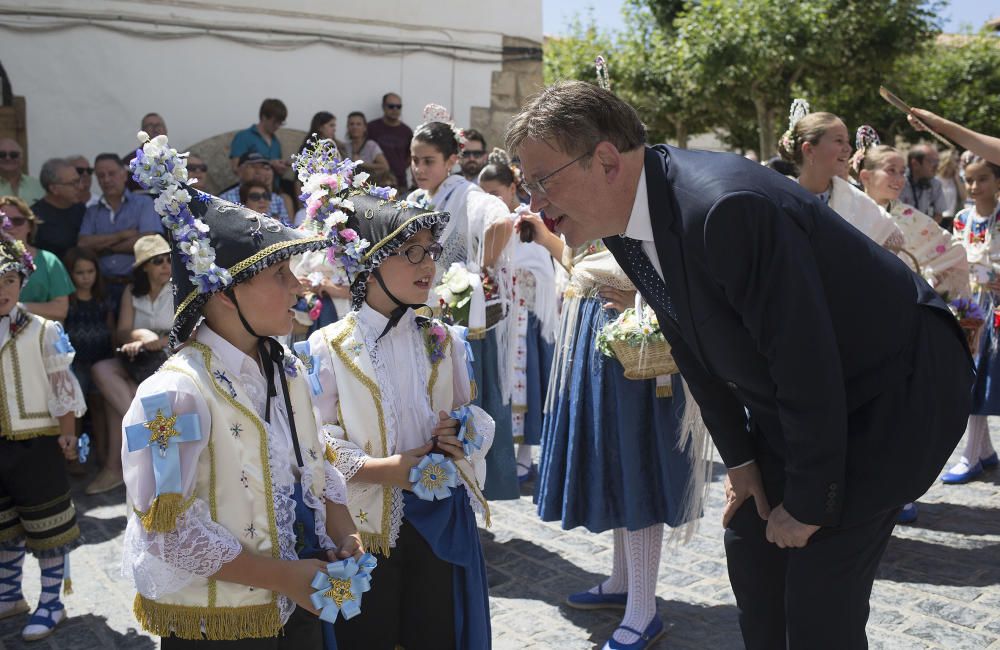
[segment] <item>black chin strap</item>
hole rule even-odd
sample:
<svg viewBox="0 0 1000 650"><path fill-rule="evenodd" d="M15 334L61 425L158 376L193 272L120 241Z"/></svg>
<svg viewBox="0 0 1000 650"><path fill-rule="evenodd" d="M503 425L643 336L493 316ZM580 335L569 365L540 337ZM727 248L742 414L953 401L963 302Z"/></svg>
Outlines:
<svg viewBox="0 0 1000 650"><path fill-rule="evenodd" d="M280 343L271 337L262 337L257 334L243 315L235 295L234 288L226 289L226 294L236 307L238 317L248 333L257 338L257 348L266 382L267 391L264 420L270 424L270 416L271 398L278 396L274 380L274 373L278 374L281 383L291 436L298 467L303 467L303 463L286 378L284 372L284 350Z"/></svg>
<svg viewBox="0 0 1000 650"><path fill-rule="evenodd" d="M380 273L380 269L376 268L371 272L381 288L385 293L397 306L389 315L389 319L387 324L383 331L376 340L377 341L387 334L392 328L396 326L408 309L418 310L426 306L422 304L407 304L402 302L391 293L387 287Z"/></svg>

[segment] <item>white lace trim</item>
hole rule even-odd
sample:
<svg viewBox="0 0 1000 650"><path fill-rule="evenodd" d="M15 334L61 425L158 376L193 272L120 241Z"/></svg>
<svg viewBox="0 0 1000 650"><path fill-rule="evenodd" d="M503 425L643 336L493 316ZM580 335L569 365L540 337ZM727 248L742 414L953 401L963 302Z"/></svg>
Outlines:
<svg viewBox="0 0 1000 650"><path fill-rule="evenodd" d="M328 536L326 526L326 516L325 493L329 488L331 478L330 471L324 470L325 463L315 466L324 472L324 494L317 495L313 490L314 483L313 466L307 465L300 468L302 477L301 481L303 492L303 501L314 513L314 528L319 546L324 549L333 549L336 545ZM330 468L335 472L335 468Z"/></svg>
<svg viewBox="0 0 1000 650"><path fill-rule="evenodd" d="M360 448L343 439L344 429L338 425L327 424L321 427L321 437L325 444L333 448L336 453L336 459L333 465L343 476L346 481L350 481L354 476L364 465L368 457Z"/></svg>
<svg viewBox="0 0 1000 650"><path fill-rule="evenodd" d="M222 566L236 558L242 550L241 544L231 532L211 519L209 507L203 500L195 498L188 509L178 518L175 531L168 533L152 533L146 530L134 513L129 516L124 538L121 571L122 576L131 580L140 594L151 599L158 599L181 590L197 577L207 578L217 573Z"/></svg>
<svg viewBox="0 0 1000 650"><path fill-rule="evenodd" d="M48 376L51 389L47 401L49 413L54 417L59 417L71 412L77 417L82 417L87 410L86 400L78 381L73 373L66 369L50 372Z"/></svg>
<svg viewBox="0 0 1000 650"><path fill-rule="evenodd" d="M288 459L294 458L290 442L285 435L276 435L269 423L263 422L267 434L268 448L268 461L271 472L273 505L278 539L280 559L296 561L298 557L295 549L296 539L294 531L295 515L295 503L293 497L295 477ZM285 596L278 593L279 610L284 623L295 608L295 603Z"/></svg>
<svg viewBox="0 0 1000 650"><path fill-rule="evenodd" d="M344 475L334 466L328 463L324 463L325 476L324 497L328 500L338 504L347 505L347 484Z"/></svg>
<svg viewBox="0 0 1000 650"><path fill-rule="evenodd" d="M383 358L377 340L381 332L375 332L373 328L365 327L363 323L359 320L356 327L362 334L367 351L376 375L376 382L380 390L386 436L387 455L392 455L396 449L398 421L396 407L400 401ZM401 327L405 324L401 322L397 327Z"/></svg>

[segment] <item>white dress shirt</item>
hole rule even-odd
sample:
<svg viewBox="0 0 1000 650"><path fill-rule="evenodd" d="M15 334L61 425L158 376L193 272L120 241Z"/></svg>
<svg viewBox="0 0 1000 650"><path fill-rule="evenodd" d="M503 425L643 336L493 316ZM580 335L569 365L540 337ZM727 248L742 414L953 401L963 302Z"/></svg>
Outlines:
<svg viewBox="0 0 1000 650"><path fill-rule="evenodd" d="M649 206L645 169L643 167L639 180L628 224L623 236L642 242L642 249L646 254L660 278L664 279L662 268L656 250Z"/></svg>

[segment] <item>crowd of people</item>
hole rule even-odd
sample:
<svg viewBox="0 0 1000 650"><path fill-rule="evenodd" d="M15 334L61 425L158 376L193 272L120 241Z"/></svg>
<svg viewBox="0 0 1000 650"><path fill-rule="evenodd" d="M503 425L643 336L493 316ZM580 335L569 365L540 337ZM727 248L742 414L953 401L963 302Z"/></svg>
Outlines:
<svg viewBox="0 0 1000 650"><path fill-rule="evenodd" d="M819 647L802 627L816 622L806 604L793 622L777 591L762 594L745 562L785 563L785 559L759 554L764 527L739 506L755 496L755 512L768 519L764 547L804 547L820 525L837 531L841 509L855 517L854 489L798 441L776 451L761 442L753 449L718 432L743 430L728 406L748 404L754 427L771 428L781 407L771 409L754 371L759 360L731 344L729 363L745 362L731 379L686 342L687 328L720 335L732 322L709 323L707 311L692 320L651 215L670 157L728 174L738 157L697 159L675 149L646 147L644 128L630 108L606 91L559 85L548 97L568 110L604 112L579 134L544 125L546 106L537 102L512 121L507 142L524 163L431 104L414 131L400 120L401 96L388 92L382 99L383 117L349 114L339 139L336 115L316 112L294 157L276 139L288 111L279 99L263 100L258 122L234 135L228 155L239 182L215 196L198 190L209 170L203 158L170 151L165 120L155 112L141 118L141 148L124 157L113 153L46 160L37 180L22 173L21 150L14 140L0 140L0 307L11 328L0 328L0 341L17 336L16 354L0 348L4 379L35 388L31 402L41 423L18 421L8 404L0 442L46 441L4 455L4 464L20 463L21 482L4 480L0 526L0 618L25 612L20 571L26 548L42 560L43 596L23 632L26 639L44 638L66 617L59 595L66 556L79 542L66 476L87 471L77 460L75 438L86 430L92 439L96 477L84 489L96 495L126 485L130 507L122 570L137 586L136 615L165 649L215 641L284 638L296 647L490 647L489 593L475 517L490 519L489 501L519 498L525 484L532 486L540 518L614 536L610 577L566 599L567 606L624 610L607 648L646 648L664 633L656 610L656 586L666 528L682 541L698 520L711 476L712 433L732 480L727 486L727 552L747 647ZM879 262L894 279L929 287L960 315L977 373L961 460L940 477L946 483L964 483L997 466L986 417L999 414L1000 148L990 139L921 112L919 124L940 131L969 149L939 151L933 144L902 151L881 143L871 127L857 128L854 148L847 124L796 100L777 160L741 170L761 190L793 197L820 225L834 213L854 227L827 234ZM919 492L904 480L873 522L861 517L871 557L851 606L865 606L885 539L896 523L913 523ZM760 286L738 282L712 257L702 265L722 276L732 307L753 337L775 325L759 304L775 298ZM636 317L643 344L670 341L674 361L639 376L606 339ZM788 481L786 502L767 505L782 453L802 453L818 466ZM359 612L332 575L317 587L315 574L344 561L369 580ZM750 240L776 254L768 263L806 269L813 262L782 254L789 238L781 229L754 231ZM614 235L576 216L617 200L609 215L625 210ZM792 489L821 480L824 494L815 504ZM903 335L925 336L936 326L900 322ZM857 617L843 631L847 643L859 643ZM771 348L767 358L786 372L791 362ZM42 494L28 484L38 473L51 478ZM731 243L724 263L744 261ZM31 521L43 502L47 523ZM569 160L588 137L594 146ZM798 388L778 396L793 403Z"/></svg>

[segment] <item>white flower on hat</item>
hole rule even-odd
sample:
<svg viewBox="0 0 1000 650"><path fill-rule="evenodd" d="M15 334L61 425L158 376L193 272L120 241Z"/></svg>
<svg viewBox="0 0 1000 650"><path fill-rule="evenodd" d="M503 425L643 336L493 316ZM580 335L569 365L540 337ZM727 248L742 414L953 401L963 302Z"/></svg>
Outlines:
<svg viewBox="0 0 1000 650"><path fill-rule="evenodd" d="M358 188L363 187L365 183L370 176L370 174L366 172L360 172L355 175L353 181L353 187Z"/></svg>

